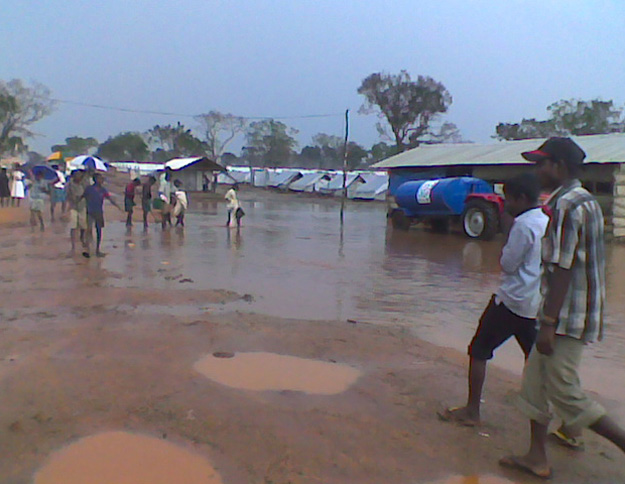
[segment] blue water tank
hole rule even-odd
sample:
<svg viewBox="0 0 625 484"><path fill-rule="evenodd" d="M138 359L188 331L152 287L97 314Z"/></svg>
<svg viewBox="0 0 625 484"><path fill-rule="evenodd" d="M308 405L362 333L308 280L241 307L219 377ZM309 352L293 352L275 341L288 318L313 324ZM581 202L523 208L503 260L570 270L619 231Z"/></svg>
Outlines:
<svg viewBox="0 0 625 484"><path fill-rule="evenodd" d="M494 191L490 184L478 178L470 177L453 177L433 180L408 181L400 185L396 191L395 198L398 205L409 217L429 217L459 215L464 211L466 197L472 193L492 194Z"/></svg>

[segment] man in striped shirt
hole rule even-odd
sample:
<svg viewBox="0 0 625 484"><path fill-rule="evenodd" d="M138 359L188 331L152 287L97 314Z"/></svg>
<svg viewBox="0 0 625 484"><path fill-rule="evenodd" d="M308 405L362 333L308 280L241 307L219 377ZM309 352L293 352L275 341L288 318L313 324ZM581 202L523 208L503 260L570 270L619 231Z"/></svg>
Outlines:
<svg viewBox="0 0 625 484"><path fill-rule="evenodd" d="M607 415L603 407L589 398L581 389L578 371L584 346L602 338L605 301L605 265L602 212L595 198L582 187L578 178L585 156L583 151L571 138L550 138L536 150L523 153L523 158L536 163L538 176L544 189L553 191L547 203L550 219L542 244L542 256L544 267L541 290L543 299L538 318L539 332L525 369L518 407L531 419L531 442L529 452L522 456L509 456L500 460L500 465L519 469L543 478L550 478L552 473L546 453L547 428L551 419L549 403L568 427L587 427L611 441L625 452L625 432Z"/></svg>

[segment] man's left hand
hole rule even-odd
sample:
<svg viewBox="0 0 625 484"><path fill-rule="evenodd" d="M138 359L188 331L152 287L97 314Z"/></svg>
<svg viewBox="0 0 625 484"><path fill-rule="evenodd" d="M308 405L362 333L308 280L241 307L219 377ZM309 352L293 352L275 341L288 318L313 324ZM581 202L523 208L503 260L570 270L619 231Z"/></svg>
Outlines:
<svg viewBox="0 0 625 484"><path fill-rule="evenodd" d="M549 356L553 353L556 327L552 326L542 325L538 333L536 341L536 348L541 354Z"/></svg>

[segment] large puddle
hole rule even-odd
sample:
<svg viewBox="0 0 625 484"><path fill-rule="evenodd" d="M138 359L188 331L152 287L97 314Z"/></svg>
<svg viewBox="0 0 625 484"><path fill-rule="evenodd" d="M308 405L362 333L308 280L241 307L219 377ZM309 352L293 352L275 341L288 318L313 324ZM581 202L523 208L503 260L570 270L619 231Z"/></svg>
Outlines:
<svg viewBox="0 0 625 484"><path fill-rule="evenodd" d="M245 390L262 391L268 390L277 391L289 390L321 395L332 395L340 393L348 389L360 377L360 371L352 367L346 365L271 353L259 352L208 355L197 362L193 367L200 373L214 381L227 386Z"/></svg>
<svg viewBox="0 0 625 484"><path fill-rule="evenodd" d="M53 454L47 464L35 475L34 484L173 484L177 483L210 484L222 484L220 477L210 464L201 456L159 439L122 432L108 432L85 438Z"/></svg>

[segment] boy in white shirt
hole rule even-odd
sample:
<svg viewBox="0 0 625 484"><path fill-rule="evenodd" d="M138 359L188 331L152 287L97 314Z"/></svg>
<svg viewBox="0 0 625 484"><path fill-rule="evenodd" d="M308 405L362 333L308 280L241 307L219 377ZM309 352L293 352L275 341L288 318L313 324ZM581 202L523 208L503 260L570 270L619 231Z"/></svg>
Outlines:
<svg viewBox="0 0 625 484"><path fill-rule="evenodd" d="M541 299L540 291L541 265L541 244L549 218L538 205L540 186L535 176L529 173L515 177L507 182L504 187L506 199L506 211L515 218L502 251L500 262L502 271L501 282L497 291L492 297L480 320L478 328L468 349L470 360L468 383L469 387L467 406L450 408L439 413L439 419L467 426L480 425L480 405L487 364L496 349L512 336L516 338L527 359L536 338L536 319Z"/></svg>

